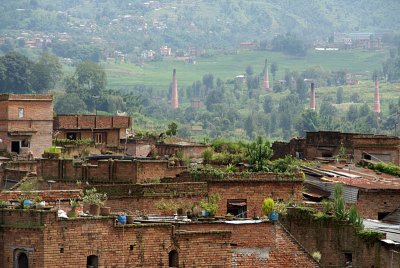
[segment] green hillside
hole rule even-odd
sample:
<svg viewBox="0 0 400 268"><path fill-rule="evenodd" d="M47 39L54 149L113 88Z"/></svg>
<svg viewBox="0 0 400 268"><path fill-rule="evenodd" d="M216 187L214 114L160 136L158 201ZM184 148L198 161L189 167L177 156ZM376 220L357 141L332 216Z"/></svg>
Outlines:
<svg viewBox="0 0 400 268"><path fill-rule="evenodd" d="M153 87L157 89L168 89L170 84L173 68L177 68L179 84L182 88L190 85L197 80L201 80L204 74L211 73L216 77L220 78L224 81L229 79L233 79L236 75L244 74L247 66L251 65L256 73L261 73L264 67L264 61L267 57L270 63L276 62L279 67L276 77L280 80L283 76L286 68L295 71L303 71L308 68L315 66L320 66L329 71L345 70L349 72L361 74L369 79L373 70L381 68L382 63L385 59L385 52L381 51L372 52L356 51L309 51L306 57L293 57L285 55L281 53L269 51L240 51L236 54L225 55L221 52L209 57L200 57L194 65L185 64L184 61L173 58L166 58L162 61L156 62L148 62L142 67L132 64L123 64L105 63L104 66L106 70L108 79L108 84L110 88L128 87L137 84L142 84Z"/></svg>

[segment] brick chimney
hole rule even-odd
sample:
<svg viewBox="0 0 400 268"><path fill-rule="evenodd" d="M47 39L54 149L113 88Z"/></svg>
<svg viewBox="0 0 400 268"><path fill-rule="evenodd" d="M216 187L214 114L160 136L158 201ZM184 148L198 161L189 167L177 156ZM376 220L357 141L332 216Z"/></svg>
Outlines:
<svg viewBox="0 0 400 268"><path fill-rule="evenodd" d="M173 109L175 110L179 108L178 95L177 81L176 76L176 69L173 69L172 89L172 97L171 104Z"/></svg>
<svg viewBox="0 0 400 268"><path fill-rule="evenodd" d="M270 89L269 80L268 67L267 58L265 61L265 71L264 73L263 88L268 91L272 90Z"/></svg>
<svg viewBox="0 0 400 268"><path fill-rule="evenodd" d="M314 82L311 82L310 98L310 109L315 111L316 110L316 106L315 93Z"/></svg>
<svg viewBox="0 0 400 268"><path fill-rule="evenodd" d="M375 82L375 86L374 101L374 111L375 113L379 113L381 112L380 107L380 103L379 86L379 82L376 78Z"/></svg>

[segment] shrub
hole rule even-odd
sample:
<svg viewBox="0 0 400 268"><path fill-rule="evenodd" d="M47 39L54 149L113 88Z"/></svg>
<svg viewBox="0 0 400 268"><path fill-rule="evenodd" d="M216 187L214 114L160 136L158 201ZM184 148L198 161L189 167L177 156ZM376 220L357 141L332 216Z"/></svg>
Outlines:
<svg viewBox="0 0 400 268"><path fill-rule="evenodd" d="M214 216L216 213L218 209L218 203L220 199L220 195L218 194L211 194L210 198L209 196L208 202L204 200L202 201L200 201L200 207L202 208L210 214L210 216Z"/></svg>
<svg viewBox="0 0 400 268"><path fill-rule="evenodd" d="M312 253L312 255L313 259L317 261L318 262L320 262L321 258L322 257L320 252L318 251L316 251Z"/></svg>
<svg viewBox="0 0 400 268"><path fill-rule="evenodd" d="M268 199L264 199L262 207L262 211L263 211L265 215L268 215L273 212L275 205L274 200L271 198L266 198Z"/></svg>
<svg viewBox="0 0 400 268"><path fill-rule="evenodd" d="M83 201L88 204L93 205L100 205L100 206L104 205L104 204L107 199L107 194L105 193L99 193L96 188L86 189L85 193L83 197Z"/></svg>

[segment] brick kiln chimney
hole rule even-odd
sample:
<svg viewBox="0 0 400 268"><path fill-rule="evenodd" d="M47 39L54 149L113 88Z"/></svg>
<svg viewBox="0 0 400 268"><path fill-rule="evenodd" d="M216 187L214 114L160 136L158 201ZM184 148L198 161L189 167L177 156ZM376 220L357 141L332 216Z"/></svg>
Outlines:
<svg viewBox="0 0 400 268"><path fill-rule="evenodd" d="M173 109L175 110L179 108L178 95L177 81L176 76L176 69L173 69L172 93L172 97L171 104Z"/></svg>
<svg viewBox="0 0 400 268"><path fill-rule="evenodd" d="M375 86L374 101L374 111L375 113L379 113L381 112L380 107L380 103L379 86L379 82L376 78L375 82Z"/></svg>
<svg viewBox="0 0 400 268"><path fill-rule="evenodd" d="M265 69L264 73L263 88L268 91L272 90L270 89L269 80L268 67L267 58L265 61Z"/></svg>
<svg viewBox="0 0 400 268"><path fill-rule="evenodd" d="M311 82L310 98L310 109L315 111L316 110L316 106L315 93L314 82Z"/></svg>

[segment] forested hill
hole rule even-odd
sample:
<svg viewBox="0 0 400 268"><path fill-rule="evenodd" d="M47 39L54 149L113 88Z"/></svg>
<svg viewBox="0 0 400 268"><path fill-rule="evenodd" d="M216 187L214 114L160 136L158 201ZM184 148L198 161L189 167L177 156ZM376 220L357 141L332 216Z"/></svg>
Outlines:
<svg viewBox="0 0 400 268"><path fill-rule="evenodd" d="M311 41L328 38L335 32L384 32L397 30L400 23L400 1L396 0L373 1L369 0L215 0L162 0L158 1L116 0L20 0L16 1L0 1L0 34L17 35L23 31L41 32L46 34L65 33L80 42L93 41L128 53L136 48L153 49L163 45L178 47L196 46L205 48L218 47L235 47L241 42L270 40L275 35L290 32Z"/></svg>

